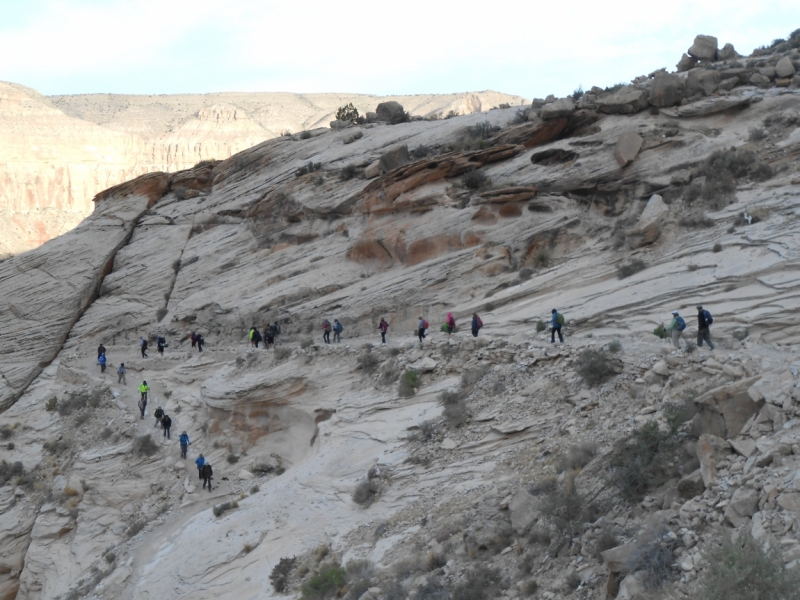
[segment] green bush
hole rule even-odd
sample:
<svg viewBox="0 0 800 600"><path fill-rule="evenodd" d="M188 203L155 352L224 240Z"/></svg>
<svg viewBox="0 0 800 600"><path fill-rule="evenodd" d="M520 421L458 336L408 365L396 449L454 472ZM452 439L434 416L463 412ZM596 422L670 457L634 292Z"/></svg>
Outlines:
<svg viewBox="0 0 800 600"><path fill-rule="evenodd" d="M458 427L464 424L468 418L468 412L465 399L465 394L460 390L458 391L445 391L440 394L440 399L444 407L443 415L448 424L453 427Z"/></svg>
<svg viewBox="0 0 800 600"><path fill-rule="evenodd" d="M357 359L357 363L360 368L367 373L371 374L377 369L380 363L379 357L368 350L366 350L360 354Z"/></svg>
<svg viewBox="0 0 800 600"><path fill-rule="evenodd" d="M351 102L341 107L337 110L336 115L336 119L342 121L350 122L354 124L358 121L360 115L358 111Z"/></svg>
<svg viewBox="0 0 800 600"><path fill-rule="evenodd" d="M147 435L140 436L135 439L133 445L133 453L144 456L151 456L157 452L159 448L158 444L152 440L150 434L145 434Z"/></svg>
<svg viewBox="0 0 800 600"><path fill-rule="evenodd" d="M318 574L313 576L306 582L302 585L302 598L305 600L311 600L331 598L340 593L345 584L346 574L344 570L336 566L332 566L321 570Z"/></svg>
<svg viewBox="0 0 800 600"><path fill-rule="evenodd" d="M764 599L787 600L800 600L800 573L797 569L789 570L784 568L782 557L777 547L773 545L768 551L745 530L735 543L725 533L721 543L711 550L708 556L709 565L704 571L697 600L757 600Z"/></svg>
<svg viewBox="0 0 800 600"><path fill-rule="evenodd" d="M534 263L536 267L543 268L548 267L551 261L551 257L548 251L542 248L536 255L534 259Z"/></svg>
<svg viewBox="0 0 800 600"><path fill-rule="evenodd" d="M623 347L622 346L621 342L618 340L614 340L608 344L607 349L610 353L614 353L615 354L621 352Z"/></svg>
<svg viewBox="0 0 800 600"><path fill-rule="evenodd" d="M482 566L468 574L465 580L454 588L452 596L452 600L486 600L498 598L500 596L499 591L502 585L502 578L499 570L484 566Z"/></svg>
<svg viewBox="0 0 800 600"><path fill-rule="evenodd" d="M541 503L541 512L546 521L550 524L558 535L565 541L569 542L578 532L582 523L590 518L590 506L586 497L578 492L573 479L568 477L562 484L556 484L545 486Z"/></svg>
<svg viewBox="0 0 800 600"><path fill-rule="evenodd" d="M721 252L723 249L722 245L719 243L715 243L712 249L713 252L716 253Z"/></svg>
<svg viewBox="0 0 800 600"><path fill-rule="evenodd" d="M51 397L53 398L48 399L45 406L46 410L46 411L50 412L57 411L58 409L58 402L56 397Z"/></svg>
<svg viewBox="0 0 800 600"><path fill-rule="evenodd" d="M668 481L674 470L672 463L676 446L676 440L673 432L662 432L656 421L650 421L632 432L631 437L618 441L610 462L612 470L611 482L617 487L624 498L639 502L647 492L658 487Z"/></svg>
<svg viewBox="0 0 800 600"><path fill-rule="evenodd" d="M489 185L490 181L486 175L481 170L473 169L464 174L461 181L463 186L471 190L477 190Z"/></svg>
<svg viewBox="0 0 800 600"><path fill-rule="evenodd" d="M280 559L278 563L272 570L270 576L270 580L274 589L278 593L283 593L287 591L290 577L296 562L296 557L284 557Z"/></svg>
<svg viewBox="0 0 800 600"><path fill-rule="evenodd" d="M584 380L588 385L593 386L598 385L603 383L615 375L615 371L611 356L605 349L588 348L582 351L578 356L576 362L576 371Z"/></svg>
<svg viewBox="0 0 800 600"><path fill-rule="evenodd" d="M660 338L661 339L665 339L670 336L669 335L663 323L661 324L660 324L653 330L653 334Z"/></svg>
<svg viewBox="0 0 800 600"><path fill-rule="evenodd" d="M627 574L639 573L640 580L648 590L656 590L661 588L667 580L675 574L673 567L674 561L673 553L676 543L669 537L666 527L656 532L652 541L639 545L623 566Z"/></svg>
<svg viewBox="0 0 800 600"><path fill-rule="evenodd" d="M349 164L344 167L341 171L339 177L340 181L347 181L352 179L356 177L358 173L357 166L353 164Z"/></svg>
<svg viewBox="0 0 800 600"><path fill-rule="evenodd" d="M564 453L560 455L557 467L559 473L579 470L589 464L596 454L597 450L597 445L592 442L586 442L571 447Z"/></svg>
<svg viewBox="0 0 800 600"><path fill-rule="evenodd" d="M227 455L227 462L231 464L233 464L239 461L239 456L232 452Z"/></svg>
<svg viewBox="0 0 800 600"><path fill-rule="evenodd" d="M403 373L400 379L399 388L398 392L401 397L409 397L414 396L416 392L415 388L419 386L419 376L416 370L410 369Z"/></svg>
<svg viewBox="0 0 800 600"><path fill-rule="evenodd" d="M374 490L370 480L366 479L359 482L353 492L352 497L353 501L358 504L363 506L367 506L372 503L376 493Z"/></svg>
<svg viewBox="0 0 800 600"><path fill-rule="evenodd" d="M536 329L537 333L540 333L546 330L547 328L546 322L542 320L538 320L536 324Z"/></svg>
<svg viewBox="0 0 800 600"><path fill-rule="evenodd" d="M677 433L681 425L691 420L697 413L697 408L692 397L687 397L682 402L670 403L665 404L663 408L663 414L672 434Z"/></svg>
<svg viewBox="0 0 800 600"><path fill-rule="evenodd" d="M623 279L628 277L647 268L646 264L642 260L638 259L633 259L628 264L620 265L617 269L619 279Z"/></svg>

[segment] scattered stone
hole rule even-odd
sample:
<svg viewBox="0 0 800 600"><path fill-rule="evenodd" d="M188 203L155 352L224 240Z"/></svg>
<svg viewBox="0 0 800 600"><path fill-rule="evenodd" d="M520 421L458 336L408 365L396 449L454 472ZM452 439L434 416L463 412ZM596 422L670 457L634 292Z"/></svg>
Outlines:
<svg viewBox="0 0 800 600"><path fill-rule="evenodd" d="M682 57L676 66L677 72L684 72L688 71L696 66L699 60L684 53Z"/></svg>
<svg viewBox="0 0 800 600"><path fill-rule="evenodd" d="M717 57L718 45L717 37L705 35L697 35L693 44L689 49L687 54L700 60L711 61L715 61Z"/></svg>
<svg viewBox="0 0 800 600"><path fill-rule="evenodd" d="M339 130L347 128L352 126L352 123L348 121L335 120L330 122L330 129L335 130Z"/></svg>
<svg viewBox="0 0 800 600"><path fill-rule="evenodd" d="M648 202L648 203L634 228L626 232L626 240L629 248L634 249L653 243L661 236L661 223L669 212L669 208L663 201L661 195L653 195ZM653 370L654 373L659 374L657 371Z"/></svg>
<svg viewBox="0 0 800 600"><path fill-rule="evenodd" d="M540 117L544 120L548 120L570 116L575 111L575 105L571 98L563 98L544 106L541 111Z"/></svg>
<svg viewBox="0 0 800 600"><path fill-rule="evenodd" d="M452 450L458 447L458 444L453 439L449 438L445 438L440 445L441 448L445 450Z"/></svg>
<svg viewBox="0 0 800 600"><path fill-rule="evenodd" d="M381 173L385 174L395 169L408 164L412 162L409 154L407 145L405 144L383 155L379 160L379 168Z"/></svg>
<svg viewBox="0 0 800 600"><path fill-rule="evenodd" d="M662 108L679 105L684 95L684 80L676 75L660 72L654 79L650 93L649 100L652 105Z"/></svg>
<svg viewBox="0 0 800 600"><path fill-rule="evenodd" d="M348 133L343 139L343 144L349 144L363 137L363 131L357 128L356 130Z"/></svg>
<svg viewBox="0 0 800 600"><path fill-rule="evenodd" d="M735 50L734 46L730 43L726 43L723 48L718 51L718 56L720 60L730 60L735 58L739 58L741 55Z"/></svg>
<svg viewBox="0 0 800 600"><path fill-rule="evenodd" d="M686 83L685 93L686 97L692 97L698 94L705 96L709 96L716 92L720 81L720 72L715 70L695 69L689 72Z"/></svg>
<svg viewBox="0 0 800 600"><path fill-rule="evenodd" d="M636 158L640 150L644 140L638 135L631 131L626 131L618 138L614 153L615 158L621 167L625 167Z"/></svg>
<svg viewBox="0 0 800 600"><path fill-rule="evenodd" d="M752 488L744 487L740 487L734 493L728 504L725 508L724 515L729 522L736 527L744 524L756 511L758 505L759 497L758 492Z"/></svg>
<svg viewBox="0 0 800 600"><path fill-rule="evenodd" d="M514 496L509 504L509 508L512 528L519 535L523 535L538 518L538 504L535 498L525 490L521 489Z"/></svg>
<svg viewBox="0 0 800 600"><path fill-rule="evenodd" d="M377 120L383 122L398 123L402 121L405 112L403 106L399 103L395 101L389 101L378 104L376 111Z"/></svg>
<svg viewBox="0 0 800 600"><path fill-rule="evenodd" d="M775 66L775 72L777 77L784 78L790 78L794 76L796 72L795 66L791 60L788 56L782 57Z"/></svg>
<svg viewBox="0 0 800 600"><path fill-rule="evenodd" d="M648 104L648 90L637 88L633 86L624 86L615 92L604 95L597 99L598 111L609 114L635 114L647 108Z"/></svg>
<svg viewBox="0 0 800 600"><path fill-rule="evenodd" d="M702 494L705 490L705 484L702 477L701 469L697 469L697 470L681 479L677 485L677 489L681 497L685 499L690 499Z"/></svg>
<svg viewBox="0 0 800 600"><path fill-rule="evenodd" d="M379 176L380 172L380 160L376 160L365 168L364 174L367 179L372 179Z"/></svg>

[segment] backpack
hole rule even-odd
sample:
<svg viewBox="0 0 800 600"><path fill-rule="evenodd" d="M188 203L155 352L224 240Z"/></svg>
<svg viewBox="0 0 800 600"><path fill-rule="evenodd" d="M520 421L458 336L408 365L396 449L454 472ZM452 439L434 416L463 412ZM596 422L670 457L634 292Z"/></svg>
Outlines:
<svg viewBox="0 0 800 600"><path fill-rule="evenodd" d="M704 309L702 312L706 322L706 325L710 325L713 324L713 318L709 311Z"/></svg>
<svg viewBox="0 0 800 600"><path fill-rule="evenodd" d="M565 318L563 314L561 313L557 313L556 322L558 325L563 326L565 323Z"/></svg>
<svg viewBox="0 0 800 600"><path fill-rule="evenodd" d="M157 345L165 346L166 345L166 341L164 337L158 336L157 339Z"/></svg>
<svg viewBox="0 0 800 600"><path fill-rule="evenodd" d="M165 415L162 420L162 423L163 427L168 428L171 426L171 419L169 416Z"/></svg>
<svg viewBox="0 0 800 600"><path fill-rule="evenodd" d="M142 340L142 341L141 345L142 349L146 350L148 346L148 344L147 340Z"/></svg>
<svg viewBox="0 0 800 600"><path fill-rule="evenodd" d="M326 331L331 331L331 325L329 321L327 320L325 320L323 324L323 330Z"/></svg>
<svg viewBox="0 0 800 600"><path fill-rule="evenodd" d="M185 434L181 434L179 441L181 445L188 445L189 441L189 437Z"/></svg>
<svg viewBox="0 0 800 600"><path fill-rule="evenodd" d="M686 328L686 323L685 321L682 317L678 316L676 318L676 324L677 330L683 332Z"/></svg>
<svg viewBox="0 0 800 600"><path fill-rule="evenodd" d="M343 327L340 323L338 321L334 328L335 331L339 333L343 332Z"/></svg>
<svg viewBox="0 0 800 600"><path fill-rule="evenodd" d="M476 317L476 321L478 329L479 329L483 327L483 323L480 317Z"/></svg>
<svg viewBox="0 0 800 600"><path fill-rule="evenodd" d="M211 478L213 474L213 472L210 464L206 463L207 464L204 464L201 470L201 475L205 478Z"/></svg>
<svg viewBox="0 0 800 600"><path fill-rule="evenodd" d="M191 335L191 341L192 343L196 343L197 336L193 333Z"/></svg>
<svg viewBox="0 0 800 600"><path fill-rule="evenodd" d="M163 409L159 408L155 411L154 416L159 419L161 419L162 418L164 414Z"/></svg>
<svg viewBox="0 0 800 600"><path fill-rule="evenodd" d="M428 330L430 326L427 320L423 320L423 328L424 330Z"/></svg>

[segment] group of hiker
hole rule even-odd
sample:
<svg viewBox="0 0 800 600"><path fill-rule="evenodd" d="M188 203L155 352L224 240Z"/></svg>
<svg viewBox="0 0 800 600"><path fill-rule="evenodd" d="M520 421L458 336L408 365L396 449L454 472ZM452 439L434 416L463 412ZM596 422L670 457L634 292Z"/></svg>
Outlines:
<svg viewBox="0 0 800 600"><path fill-rule="evenodd" d="M713 323L713 318L709 311L705 309L699 303L696 307L698 314L697 346L702 348L704 341L713 350L715 347L710 338L710 327ZM676 348L680 349L680 339L684 337L683 333L687 326L685 319L681 316L676 309L672 313L673 318L666 330L670 335L672 343ZM688 340L683 339L688 345Z"/></svg>
<svg viewBox="0 0 800 600"><path fill-rule="evenodd" d="M281 329L277 320L275 323L266 325L263 328L263 334L254 326L251 327L248 333L248 338L251 344L254 348L258 348L259 343L264 342L266 350L276 345L277 339L281 333Z"/></svg>

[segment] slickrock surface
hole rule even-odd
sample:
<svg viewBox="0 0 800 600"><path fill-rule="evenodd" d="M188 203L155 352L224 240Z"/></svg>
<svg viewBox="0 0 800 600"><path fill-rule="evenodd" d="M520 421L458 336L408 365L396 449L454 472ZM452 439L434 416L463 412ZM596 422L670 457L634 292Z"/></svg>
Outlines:
<svg viewBox="0 0 800 600"><path fill-rule="evenodd" d="M285 132L328 126L339 107L352 101L363 114L374 109L383 97L348 94L229 93L223 94L139 96L104 94L44 97L37 92L17 84L0 82L0 212L4 217L0 226L0 256L31 249L74 227L91 212L94 195L107 188L147 172L185 170L204 160L220 160ZM464 114L488 110L501 104L521 105L523 98L489 91L473 93L390 97L401 101L413 115L446 114L451 110Z"/></svg>
<svg viewBox="0 0 800 600"><path fill-rule="evenodd" d="M4 410L0 417L0 598L299 598L321 575L351 563L339 592L347 599L463 598L464 589L483 589L482 598L650 599L639 550L666 550L661 595L698 599L719 536L734 533L779 551L779 566L800 569L800 395L798 391L800 192L800 93L797 87L747 83L659 110L598 110L624 101L594 103L591 93L544 121L535 113L549 102L439 120L315 130L266 141L224 160L177 173L147 175L97 195L95 212L74 231L0 263L0 365ZM653 333L678 309L689 324L679 350ZM247 331L278 320L282 329L276 349L251 348ZM698 302L712 312L714 349L695 347ZM552 344L545 323L554 307L566 315L565 344ZM201 452L214 467L213 491L202 488L193 463ZM322 318L343 323L342 344L322 343ZM173 418L172 440L165 439L151 416L159 405ZM147 416L140 419L136 387L145 379L151 387ZM177 437L185 429L193 439L186 459L180 459ZM284 592L275 590L280 561L290 558ZM95 358L100 342L107 348L110 369L102 374ZM414 331L420 314L432 325L421 346ZM439 330L449 310L460 324L453 336ZM486 325L474 339L468 323L477 310ZM791 49L752 58L758 62L797 56ZM387 346L380 346L379 318L390 321ZM618 161L621 138L640 146ZM202 354L190 345L193 330L206 338ZM151 340L147 359L138 352L139 335ZM158 334L170 342L162 357L155 351ZM126 385L114 373L123 361L128 369ZM631 85L645 89L658 74Z"/></svg>

